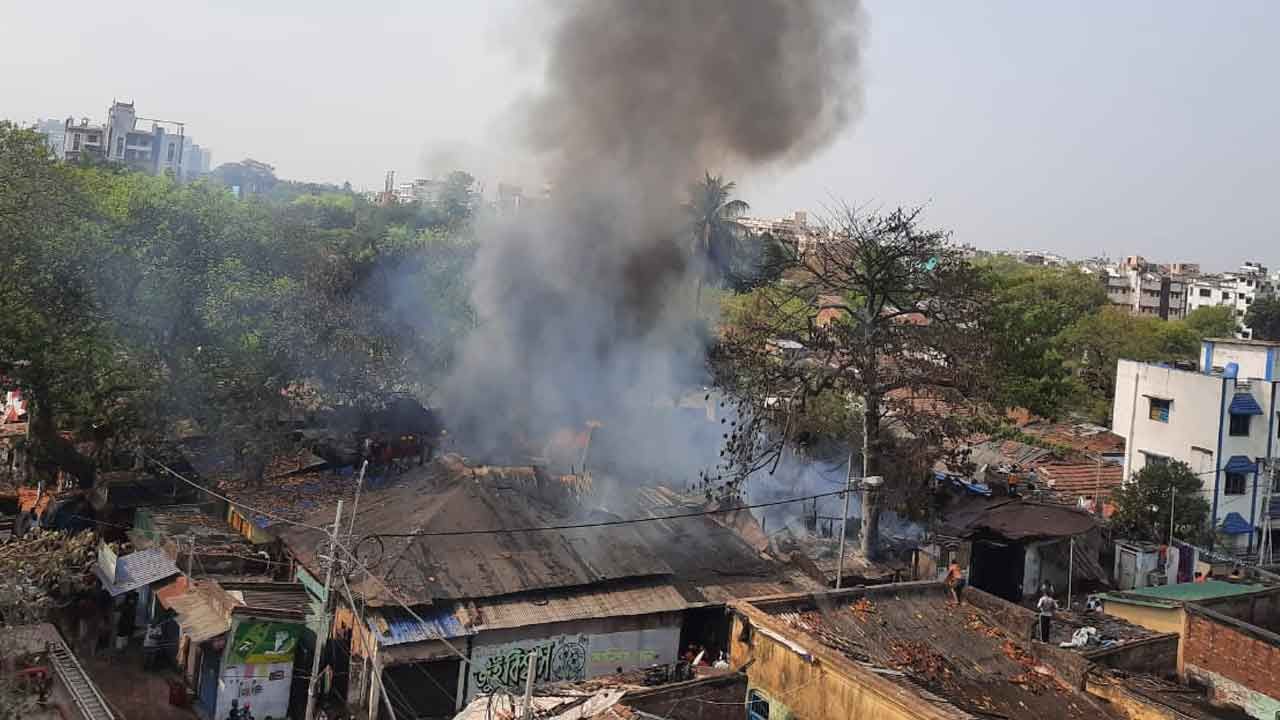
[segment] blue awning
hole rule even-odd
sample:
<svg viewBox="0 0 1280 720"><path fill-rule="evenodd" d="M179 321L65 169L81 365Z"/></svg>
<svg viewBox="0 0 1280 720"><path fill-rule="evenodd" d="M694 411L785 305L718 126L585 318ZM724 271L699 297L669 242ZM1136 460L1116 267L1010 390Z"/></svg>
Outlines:
<svg viewBox="0 0 1280 720"><path fill-rule="evenodd" d="M1235 535L1248 534L1253 532L1253 526L1247 521L1237 512L1230 512L1225 517L1220 528L1222 533L1230 535Z"/></svg>
<svg viewBox="0 0 1280 720"><path fill-rule="evenodd" d="M1262 408L1251 394L1243 393L1238 393L1234 395L1229 408L1229 413L1233 415L1260 415L1264 414Z"/></svg>
<svg viewBox="0 0 1280 720"><path fill-rule="evenodd" d="M1256 463L1250 457L1238 455L1230 458L1223 469L1225 472L1246 474L1253 473L1257 471Z"/></svg>

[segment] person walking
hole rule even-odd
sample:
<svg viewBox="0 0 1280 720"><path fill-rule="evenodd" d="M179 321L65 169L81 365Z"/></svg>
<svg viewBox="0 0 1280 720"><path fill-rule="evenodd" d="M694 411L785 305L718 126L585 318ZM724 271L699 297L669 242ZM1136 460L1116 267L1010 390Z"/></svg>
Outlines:
<svg viewBox="0 0 1280 720"><path fill-rule="evenodd" d="M1047 593L1043 593L1035 606L1038 612L1039 630L1039 635L1042 642L1048 643L1050 635L1052 619L1057 606L1056 601Z"/></svg>
<svg viewBox="0 0 1280 720"><path fill-rule="evenodd" d="M953 560L949 565L944 581L946 586L951 593L954 604L959 605L962 601L961 596L965 585L965 581L962 570L958 562Z"/></svg>

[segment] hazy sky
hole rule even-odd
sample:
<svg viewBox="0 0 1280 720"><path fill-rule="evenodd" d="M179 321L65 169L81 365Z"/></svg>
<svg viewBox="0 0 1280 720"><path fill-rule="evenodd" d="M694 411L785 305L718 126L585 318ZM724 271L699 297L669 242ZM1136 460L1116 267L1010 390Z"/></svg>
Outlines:
<svg viewBox="0 0 1280 720"><path fill-rule="evenodd" d="M801 167L777 168L738 179L758 215L779 215L801 208L817 211L837 200L883 205L927 203L930 222L953 229L957 240L981 246L1048 249L1075 255L1141 253L1152 259L1198 261L1220 270L1250 258L1280 266L1279 142L1280 1L1246 0L1227 2L923 2L868 0L864 114L841 140ZM544 26L540 17L515 0L476 2L273 0L202 2L134 0L126 9L66 0L54 11L39 3L0 0L0 116L18 120L87 115L100 122L112 98L134 99L142 116L184 121L196 141L213 149L215 164L248 156L274 164L282 177L380 186L385 170L395 168L400 177L438 173L462 164L489 183L529 173L505 129L518 125L517 103L538 83Z"/></svg>

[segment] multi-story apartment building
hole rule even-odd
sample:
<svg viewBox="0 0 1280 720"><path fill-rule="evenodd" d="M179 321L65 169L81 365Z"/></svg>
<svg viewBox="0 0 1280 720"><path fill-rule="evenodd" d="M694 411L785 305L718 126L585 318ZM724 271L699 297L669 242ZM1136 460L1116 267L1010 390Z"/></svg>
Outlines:
<svg viewBox="0 0 1280 720"><path fill-rule="evenodd" d="M779 241L790 244L802 255L811 251L818 244L830 236L830 231L822 226L809 223L806 211L795 211L792 216L775 219L748 217L737 218L736 221L750 232L758 234L769 234Z"/></svg>
<svg viewBox="0 0 1280 720"><path fill-rule="evenodd" d="M1278 445L1277 388L1280 383L1280 343L1232 339L1204 340L1198 369L1122 360L1118 364L1111 429L1125 439L1125 478L1149 465L1175 460L1187 463L1202 479L1204 497L1210 502L1210 523L1233 551L1250 551L1258 547L1262 531L1280 515L1271 499L1280 490L1273 480L1272 461Z"/></svg>
<svg viewBox="0 0 1280 720"><path fill-rule="evenodd" d="M1114 305L1122 307L1134 314L1155 316L1164 319L1179 319L1184 317L1186 312L1186 283L1182 279L1147 271L1139 266L1126 265L1109 269L1104 278L1108 299Z"/></svg>
<svg viewBox="0 0 1280 720"><path fill-rule="evenodd" d="M63 137L63 149L60 156L70 162L75 162L85 157L100 157L104 154L105 141L105 128L101 125L91 124L88 118L82 118L78 125L73 118L68 117L64 124Z"/></svg>
<svg viewBox="0 0 1280 720"><path fill-rule="evenodd" d="M1267 268L1257 263L1246 262L1238 272L1200 277L1191 282L1188 289L1187 309L1188 313L1200 307L1213 306L1227 306L1234 310L1239 327L1237 333L1240 338L1247 339L1252 338L1252 329L1242 324L1250 306L1257 298L1274 293L1275 286L1268 277Z"/></svg>
<svg viewBox="0 0 1280 720"><path fill-rule="evenodd" d="M184 135L184 140L182 164L185 177L192 178L207 174L212 168L211 151L195 143L190 135Z"/></svg>
<svg viewBox="0 0 1280 720"><path fill-rule="evenodd" d="M136 115L134 104L116 101L108 110L107 135L107 158L155 174L170 172L179 178L183 177L183 165L184 129L182 123L141 118Z"/></svg>

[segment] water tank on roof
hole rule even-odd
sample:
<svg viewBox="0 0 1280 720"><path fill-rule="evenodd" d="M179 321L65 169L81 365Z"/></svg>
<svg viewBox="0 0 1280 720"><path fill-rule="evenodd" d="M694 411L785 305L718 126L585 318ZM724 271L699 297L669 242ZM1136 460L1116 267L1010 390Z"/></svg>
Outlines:
<svg viewBox="0 0 1280 720"><path fill-rule="evenodd" d="M1223 373L1223 377L1228 378L1234 378L1238 377L1239 367L1238 363L1232 362L1226 364Z"/></svg>

